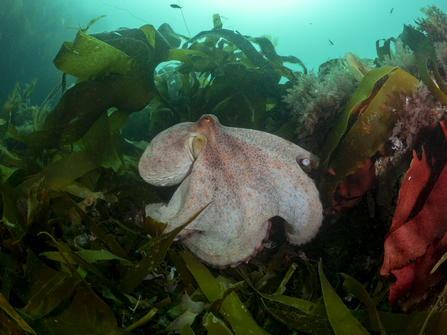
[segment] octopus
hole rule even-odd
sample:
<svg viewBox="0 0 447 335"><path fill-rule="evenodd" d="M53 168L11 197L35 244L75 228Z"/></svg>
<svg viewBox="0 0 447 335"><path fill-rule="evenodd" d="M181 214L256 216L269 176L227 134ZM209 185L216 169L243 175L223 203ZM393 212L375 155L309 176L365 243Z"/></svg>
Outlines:
<svg viewBox="0 0 447 335"><path fill-rule="evenodd" d="M217 268L224 268L246 262L264 248L263 242L268 238L271 225L271 218L278 216L285 220L285 232L287 240L294 245L302 245L312 240L318 232L323 219L322 206L317 188L301 167L312 165L319 161L316 156L291 142L269 133L255 130L222 126L215 115L203 115L198 122L180 123L158 134L149 144L139 161L139 171L142 178L150 184L157 186L169 186L180 184L168 204L151 204L146 206L146 215L160 222L167 223L166 233L185 223L204 208L201 213L175 237L189 250L205 263Z"/></svg>

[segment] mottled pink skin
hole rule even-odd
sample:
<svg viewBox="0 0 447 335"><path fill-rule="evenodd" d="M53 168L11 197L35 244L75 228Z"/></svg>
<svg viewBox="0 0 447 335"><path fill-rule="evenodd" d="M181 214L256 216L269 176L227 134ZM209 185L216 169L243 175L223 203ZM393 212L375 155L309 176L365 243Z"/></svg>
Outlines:
<svg viewBox="0 0 447 335"><path fill-rule="evenodd" d="M213 203L207 208L185 229L178 236L184 245L201 260L215 267L234 265L247 260L262 249L262 241L267 237L270 224L269 219L275 216L280 216L286 220L286 237L292 243L298 245L310 241L317 233L322 221L322 207L315 184L302 170L296 161L306 159L316 161L317 157L296 145L277 136L260 131L222 126L214 115L204 115L197 123L182 123L168 129L156 136L149 145L140 160L139 168L141 176L149 183L159 186L181 184L174 194L168 205L149 205L146 210L146 214L159 221L168 223L166 233L181 225L212 201ZM206 139L206 144L195 159L189 147L190 139L202 134Z"/></svg>

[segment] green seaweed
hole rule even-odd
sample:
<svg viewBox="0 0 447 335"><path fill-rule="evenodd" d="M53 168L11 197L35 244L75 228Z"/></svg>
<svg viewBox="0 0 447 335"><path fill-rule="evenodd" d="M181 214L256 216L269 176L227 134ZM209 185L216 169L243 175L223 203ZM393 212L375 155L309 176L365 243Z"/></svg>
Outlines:
<svg viewBox="0 0 447 335"><path fill-rule="evenodd" d="M369 334L369 333L350 312L348 308L345 306L340 298L334 290L325 276L322 267L322 263L320 260L319 267L319 272L323 296L328 317L335 334L339 335L350 334Z"/></svg>
<svg viewBox="0 0 447 335"><path fill-rule="evenodd" d="M194 331L192 330L190 325L188 324L187 324L179 331L180 335L195 335Z"/></svg>
<svg viewBox="0 0 447 335"><path fill-rule="evenodd" d="M146 251L146 254L141 261L129 268L123 275L120 284L121 290L126 293L132 292L138 284L140 284L147 276L149 274L157 268L164 259L169 247L179 232L193 221L209 204L208 204L185 223L177 228L166 234L158 236L158 237L148 242L146 245L139 249L139 252Z"/></svg>
<svg viewBox="0 0 447 335"><path fill-rule="evenodd" d="M222 309L221 313L230 324L233 330L236 335L252 334L268 334L255 321L235 292L231 292L224 300L222 303ZM225 291L221 284L216 280L205 266L193 256L187 252L182 252L181 255L185 261L188 268L191 272L209 301L212 302L216 301L221 295L225 295Z"/></svg>
<svg viewBox="0 0 447 335"><path fill-rule="evenodd" d="M29 300L23 310L33 321L38 320L50 313L62 302L71 297L79 283L81 282L80 278L77 275L60 272L44 285L40 291Z"/></svg>
<svg viewBox="0 0 447 335"><path fill-rule="evenodd" d="M326 311L324 305L311 302L306 300L288 296L277 294L268 294L262 293L255 289L255 288L250 282L248 278L241 273L244 279L262 298L273 301L282 303L282 304L299 309L301 311L311 316L319 318L326 318L327 316Z"/></svg>
<svg viewBox="0 0 447 335"><path fill-rule="evenodd" d="M336 153L329 163L333 173L326 173L321 181L319 189L323 199L326 203L330 202L336 188L348 175L353 173L366 163L366 161L378 151L390 137L398 115L389 109L383 107L387 103L389 95L398 94L411 95L417 88L417 79L400 69L386 67L368 72L353 95L348 106L338 119L336 124L328 138L326 149L322 158L322 165L319 172L325 171L328 161L329 154L336 146L347 127L348 118L353 108L360 102L367 97L372 90L378 74L392 73L353 125L342 140ZM365 86L361 84L366 79ZM370 76L376 79L371 81ZM372 72L374 73L368 76Z"/></svg>
<svg viewBox="0 0 447 335"><path fill-rule="evenodd" d="M129 265L132 263L127 259L122 258L105 249L100 250L82 250L74 253L82 259L89 263L92 263L96 261L111 260L118 260L122 262L127 265ZM64 261L61 256L58 252L45 252L41 254L41 255L46 257L55 261L63 262ZM72 258L71 254L63 252L65 258L69 260L73 264L77 264L78 258Z"/></svg>
<svg viewBox="0 0 447 335"><path fill-rule="evenodd" d="M355 92L350 97L347 106L342 110L330 132L327 139L320 158L319 170L320 174L325 172L331 155L337 146L340 140L347 130L349 119L354 108L369 97L373 93L373 89L376 82L384 76L398 69L394 67L380 67L382 68L375 69L368 72L361 81Z"/></svg>
<svg viewBox="0 0 447 335"><path fill-rule="evenodd" d="M125 330L116 326L117 322L115 316L106 303L90 291L81 287L77 287L74 295L68 307L63 309L58 315L52 315L38 320L32 325L38 334L46 334L53 335L62 334L73 335L82 333L87 335L102 334L121 335L130 334Z"/></svg>
<svg viewBox="0 0 447 335"><path fill-rule="evenodd" d="M390 47L391 42L396 43L396 39L392 37L385 40L384 41L384 45L382 46L379 45L379 42L383 40L377 40L376 43L376 50L378 57L378 61L381 62L385 61L385 57L387 56L391 58L392 60L393 56L393 53L391 48Z"/></svg>
<svg viewBox="0 0 447 335"><path fill-rule="evenodd" d="M352 294L362 302L366 307L368 312L368 316L373 323L377 323L380 329L382 335L386 335L387 334L381 322L376 308L376 304L370 296L366 290L360 283L350 276L346 274L342 274L345 279L344 285L348 290Z"/></svg>
<svg viewBox="0 0 447 335"><path fill-rule="evenodd" d="M16 323L24 330L32 334L36 334L36 333L22 318L15 310L0 292L0 306L4 312L5 311L9 316L11 316ZM4 320L0 320L5 324ZM12 330L12 328L8 327L9 328ZM8 320L7 318L5 321Z"/></svg>
<svg viewBox="0 0 447 335"><path fill-rule="evenodd" d="M137 29L126 29L115 32L88 35L79 29L74 43L65 42L54 61L55 65L62 71L78 78L76 85L65 92L54 109L48 114L39 130L26 134L15 136L34 151L39 151L73 143L81 138L102 114L106 113L108 109L114 107L121 111L129 113L141 110L158 94L154 81L154 71L159 63L168 59L170 46L159 32L150 24Z"/></svg>
<svg viewBox="0 0 447 335"><path fill-rule="evenodd" d="M47 187L55 191L64 190L65 187L69 186L71 182L82 176L88 172L98 167L89 154L85 151L79 151L66 156L50 164L38 173L17 186L17 190L22 193L27 192L30 187L44 178L46 183ZM76 191L75 195L79 195Z"/></svg>
<svg viewBox="0 0 447 335"><path fill-rule="evenodd" d="M124 125L128 115L127 113L112 112L114 113L109 116L105 113L101 115L82 138L82 143L89 154L94 158L96 163L105 168L111 167L114 171L118 171L124 163L124 159L122 151L122 146L120 134L120 130ZM117 114L121 114L120 123L113 132L110 122L112 122L111 118L116 118Z"/></svg>
<svg viewBox="0 0 447 335"><path fill-rule="evenodd" d="M421 79L433 95L444 104L447 105L447 87L438 71L436 64L436 55L435 50L430 39L422 33L409 26L405 25L401 37L402 41L414 52L415 59ZM431 77L428 70L427 63L430 59L432 64L431 68L436 81L436 84Z"/></svg>
<svg viewBox="0 0 447 335"><path fill-rule="evenodd" d="M226 326L224 322L216 317L214 314L210 313L209 312L205 318L204 316L204 320L203 324L206 329L210 335L229 335L233 334L230 329Z"/></svg>
<svg viewBox="0 0 447 335"><path fill-rule="evenodd" d="M333 334L332 328L328 320L312 317L278 309L268 307L268 311L276 320L289 327L298 331L303 332L309 334Z"/></svg>

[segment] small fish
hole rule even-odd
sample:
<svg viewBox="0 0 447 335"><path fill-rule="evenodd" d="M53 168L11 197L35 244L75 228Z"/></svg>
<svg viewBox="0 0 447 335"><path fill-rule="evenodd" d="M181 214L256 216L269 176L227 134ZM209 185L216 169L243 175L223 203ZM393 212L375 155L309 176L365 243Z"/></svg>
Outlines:
<svg viewBox="0 0 447 335"><path fill-rule="evenodd" d="M171 4L170 7L178 9L181 9L182 7L176 4Z"/></svg>
<svg viewBox="0 0 447 335"><path fill-rule="evenodd" d="M391 15L394 9L394 7L393 7L390 12Z"/></svg>
<svg viewBox="0 0 447 335"><path fill-rule="evenodd" d="M332 46L333 45L334 45L332 41L329 39L328 40Z"/></svg>

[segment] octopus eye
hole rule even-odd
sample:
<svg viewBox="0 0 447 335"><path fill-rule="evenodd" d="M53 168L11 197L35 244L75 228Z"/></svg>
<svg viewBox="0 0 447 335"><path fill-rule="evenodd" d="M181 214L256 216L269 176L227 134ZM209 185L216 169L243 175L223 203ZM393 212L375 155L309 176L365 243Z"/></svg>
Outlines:
<svg viewBox="0 0 447 335"><path fill-rule="evenodd" d="M211 118L207 116L206 116L203 118L205 122L207 122L211 121Z"/></svg>
<svg viewBox="0 0 447 335"><path fill-rule="evenodd" d="M305 158L305 159L300 160L299 164L303 166L308 166L312 163L311 162L309 159Z"/></svg>
<svg viewBox="0 0 447 335"><path fill-rule="evenodd" d="M312 168L316 168L318 165L318 161L313 160L309 158L306 158L296 157L296 160L297 162L303 169L308 170Z"/></svg>

